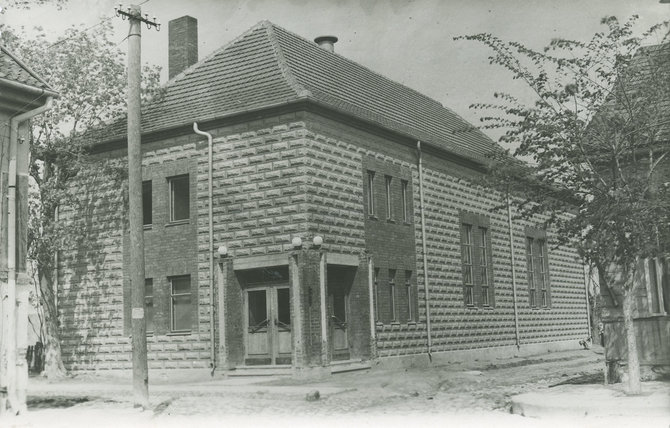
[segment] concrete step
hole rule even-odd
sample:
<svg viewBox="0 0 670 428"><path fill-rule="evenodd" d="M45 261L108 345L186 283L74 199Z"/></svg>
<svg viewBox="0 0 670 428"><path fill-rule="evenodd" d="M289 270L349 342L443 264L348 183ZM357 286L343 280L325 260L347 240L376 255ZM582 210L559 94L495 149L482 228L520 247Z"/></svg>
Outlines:
<svg viewBox="0 0 670 428"><path fill-rule="evenodd" d="M226 373L228 377L255 376L292 376L292 367L289 365L259 365L257 366L238 366Z"/></svg>
<svg viewBox="0 0 670 428"><path fill-rule="evenodd" d="M355 360L343 360L341 361L331 361L330 368L332 374L344 373L354 371L368 370L371 369L371 364L369 361Z"/></svg>

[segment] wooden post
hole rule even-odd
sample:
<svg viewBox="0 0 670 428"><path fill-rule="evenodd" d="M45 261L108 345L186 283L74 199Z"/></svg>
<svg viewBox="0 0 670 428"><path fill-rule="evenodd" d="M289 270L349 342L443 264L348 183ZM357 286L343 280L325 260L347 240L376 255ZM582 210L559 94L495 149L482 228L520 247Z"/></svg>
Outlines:
<svg viewBox="0 0 670 428"><path fill-rule="evenodd" d="M127 122L128 144L129 199L130 255L131 308L133 388L135 406L148 408L148 374L146 328L146 323L144 314L145 294L145 277L142 199L141 144L140 82L141 78L141 11L139 6L131 5L129 15L130 30L128 37L128 118Z"/></svg>

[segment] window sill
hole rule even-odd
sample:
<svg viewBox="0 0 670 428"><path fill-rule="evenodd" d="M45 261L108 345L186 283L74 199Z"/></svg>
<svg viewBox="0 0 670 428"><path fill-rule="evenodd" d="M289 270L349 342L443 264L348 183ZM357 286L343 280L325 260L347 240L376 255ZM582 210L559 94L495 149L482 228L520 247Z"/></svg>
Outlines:
<svg viewBox="0 0 670 428"><path fill-rule="evenodd" d="M152 224L145 224L144 226L143 224L143 229L146 230L151 230L152 228Z"/></svg>
<svg viewBox="0 0 670 428"><path fill-rule="evenodd" d="M182 225L188 224L190 223L190 219L186 219L184 220L172 221L165 224L165 227L177 226Z"/></svg>
<svg viewBox="0 0 670 428"><path fill-rule="evenodd" d="M191 335L193 331L189 330L185 330L183 331L176 331L167 333L166 336L182 336Z"/></svg>

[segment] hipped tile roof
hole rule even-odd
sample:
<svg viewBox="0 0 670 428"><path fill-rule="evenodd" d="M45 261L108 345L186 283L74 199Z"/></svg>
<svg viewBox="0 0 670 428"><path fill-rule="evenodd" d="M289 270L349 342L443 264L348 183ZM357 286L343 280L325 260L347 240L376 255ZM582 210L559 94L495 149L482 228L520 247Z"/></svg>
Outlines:
<svg viewBox="0 0 670 428"><path fill-rule="evenodd" d="M163 96L143 109L142 132L147 133L190 123L302 100L307 100L400 133L464 157L482 162L488 152L498 147L492 140L440 103L409 88L382 76L340 55L321 48L314 43L264 20L230 43L175 77L167 83ZM125 138L126 120L120 120L105 130L106 141Z"/></svg>
<svg viewBox="0 0 670 428"><path fill-rule="evenodd" d="M0 46L0 78L34 87L39 89L43 89L49 91L53 91L46 82L45 82L17 58L4 47Z"/></svg>

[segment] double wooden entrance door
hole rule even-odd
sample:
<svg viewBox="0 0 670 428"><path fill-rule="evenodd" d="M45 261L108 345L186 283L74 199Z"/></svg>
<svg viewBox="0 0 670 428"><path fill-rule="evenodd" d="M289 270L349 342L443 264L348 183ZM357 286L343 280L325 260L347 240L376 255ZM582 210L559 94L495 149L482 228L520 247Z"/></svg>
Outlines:
<svg viewBox="0 0 670 428"><path fill-rule="evenodd" d="M258 365L273 364L282 365L291 364L292 356L291 305L290 290L288 286L264 286L245 289L246 335L246 353L245 364L250 365Z"/></svg>

